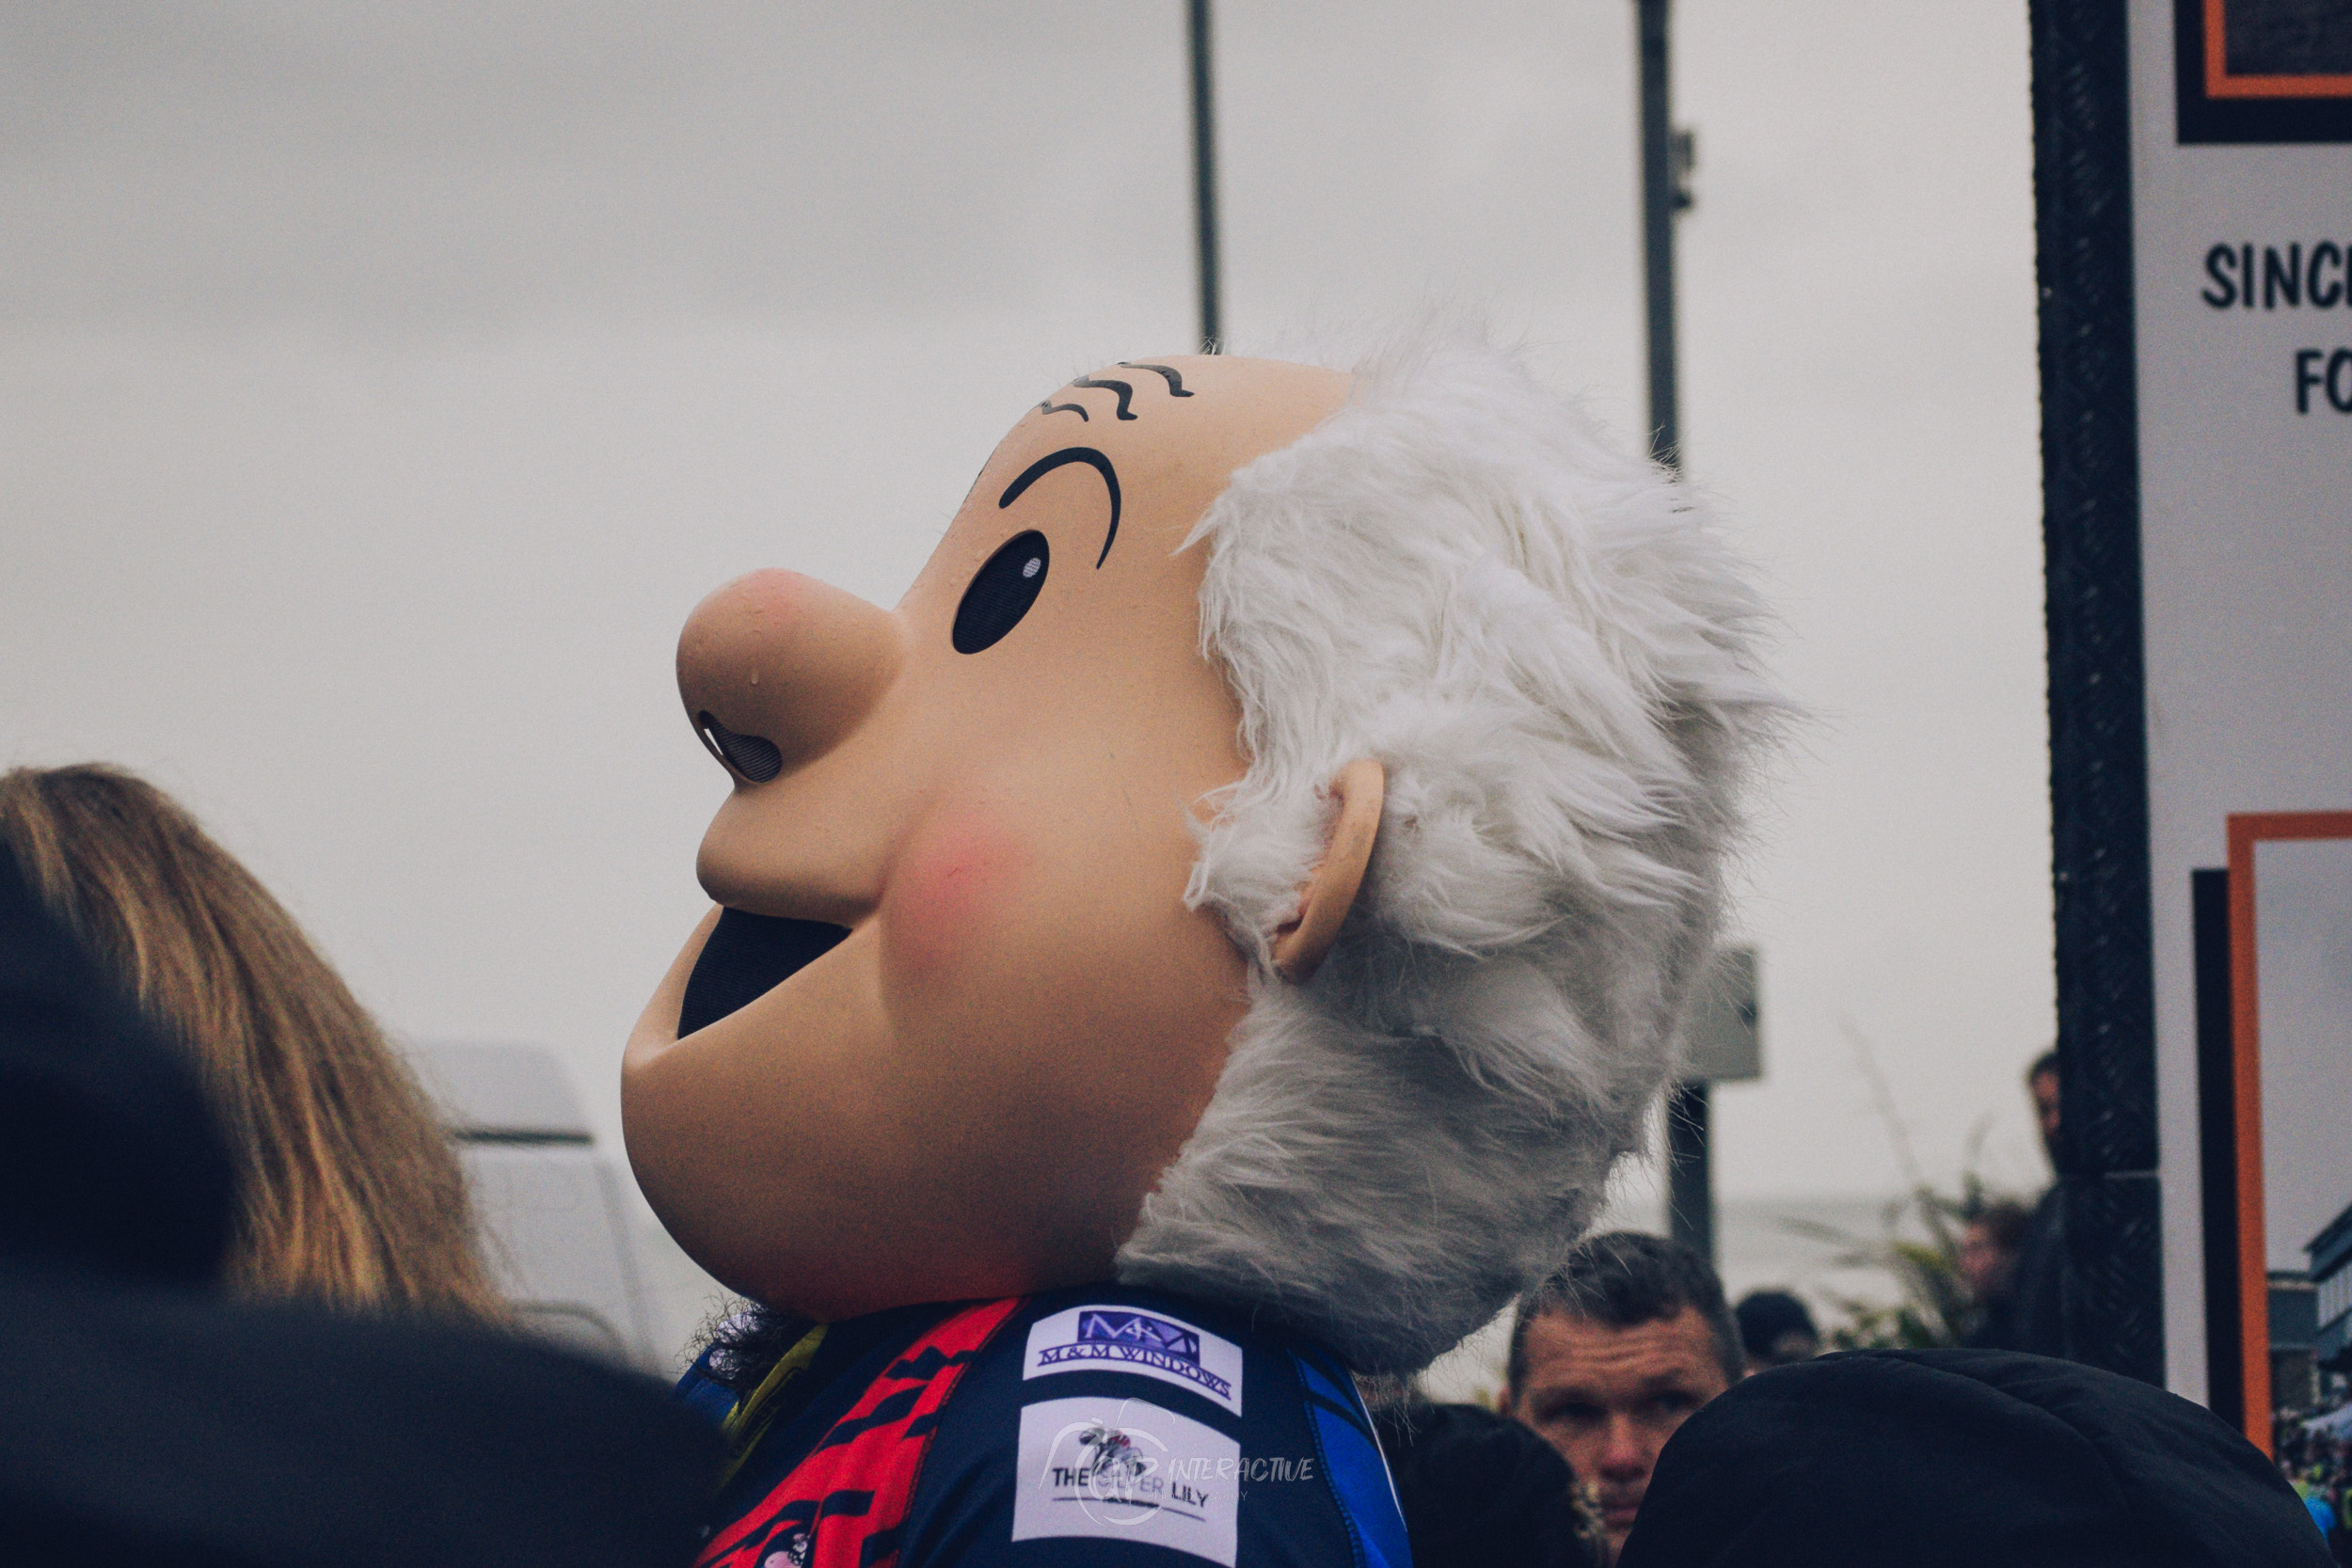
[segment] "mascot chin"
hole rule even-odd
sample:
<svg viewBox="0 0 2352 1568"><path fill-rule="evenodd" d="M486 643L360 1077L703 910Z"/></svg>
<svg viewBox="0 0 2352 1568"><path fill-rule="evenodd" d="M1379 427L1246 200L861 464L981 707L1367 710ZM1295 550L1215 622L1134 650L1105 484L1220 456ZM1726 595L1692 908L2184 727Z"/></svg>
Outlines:
<svg viewBox="0 0 2352 1568"><path fill-rule="evenodd" d="M1424 337L1341 370L1226 356L1123 361L1056 389L1003 438L918 579L891 611L785 570L752 573L698 606L677 649L685 713L734 787L703 841L697 873L717 906L687 941L628 1042L622 1083L628 1154L646 1196L686 1251L760 1307L723 1328L681 1386L734 1440L701 1561L755 1568L955 1563L1406 1563L1405 1530L1351 1374L1418 1370L1550 1271L1585 1228L1670 1069L1680 1005L1708 954L1740 786L1778 708L1755 662L1756 601L1693 499L1657 467L1617 451L1503 351Z"/></svg>

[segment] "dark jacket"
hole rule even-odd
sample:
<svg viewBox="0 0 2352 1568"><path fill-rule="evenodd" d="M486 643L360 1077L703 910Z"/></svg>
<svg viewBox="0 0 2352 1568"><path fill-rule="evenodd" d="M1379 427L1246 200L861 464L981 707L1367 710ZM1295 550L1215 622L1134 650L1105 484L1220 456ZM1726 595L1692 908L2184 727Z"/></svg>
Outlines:
<svg viewBox="0 0 2352 1568"><path fill-rule="evenodd" d="M2157 1388L2087 1367L2030 1355L1978 1351L1847 1353L1765 1372L1742 1382L1692 1416L1664 1448L1618 1568L2327 1568L2328 1553L2302 1503L2262 1452L2205 1409Z"/></svg>
<svg viewBox="0 0 2352 1568"><path fill-rule="evenodd" d="M2063 1218L2061 1184L2053 1183L2037 1203L2021 1236L2017 1268L2002 1341L1987 1348L2010 1349L2035 1354L2062 1357L2073 1354L2066 1318L2073 1287Z"/></svg>
<svg viewBox="0 0 2352 1568"><path fill-rule="evenodd" d="M1549 1443L1522 1424L1472 1405L1413 1402L1378 1411L1375 1419L1406 1524L1414 1568L1599 1568L1599 1552L1574 1500L1575 1476L1565 1461Z"/></svg>

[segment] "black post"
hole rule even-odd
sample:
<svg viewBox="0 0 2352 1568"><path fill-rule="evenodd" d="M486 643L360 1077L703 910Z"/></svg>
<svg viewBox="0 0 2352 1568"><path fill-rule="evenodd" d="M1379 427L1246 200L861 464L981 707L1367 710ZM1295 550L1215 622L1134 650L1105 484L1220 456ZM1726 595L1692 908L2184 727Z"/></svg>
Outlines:
<svg viewBox="0 0 2352 1568"><path fill-rule="evenodd" d="M1669 1233L1672 1239L1692 1248L1712 1264L1716 1262L1715 1230L1709 1143L1709 1085L1702 1080L1678 1084L1670 1093L1665 1113L1669 1166Z"/></svg>
<svg viewBox="0 0 2352 1568"><path fill-rule="evenodd" d="M2199 1092L2200 1164L2207 1355L2207 1408L2235 1430L2247 1432L2239 1241L2234 1041L2227 869L2192 869L2191 887Z"/></svg>
<svg viewBox="0 0 2352 1568"><path fill-rule="evenodd" d="M1637 0L1644 250L1650 426L1655 456L1671 465L1679 465L1674 259L1674 221L1680 203L1676 175L1668 83L1668 0Z"/></svg>
<svg viewBox="0 0 2352 1568"><path fill-rule="evenodd" d="M1188 0L1191 71L1195 214L1201 351L1205 353L1219 353L1222 339L1216 152L1213 105L1213 68L1210 0Z"/></svg>
<svg viewBox="0 0 2352 1568"><path fill-rule="evenodd" d="M2072 1357L2160 1385L2165 1379L2148 789L2138 512L2126 0L2030 0L2032 66L2058 1013L2061 1118L2058 1155L2067 1266L2064 1320Z"/></svg>
<svg viewBox="0 0 2352 1568"><path fill-rule="evenodd" d="M1677 379L1674 224L1678 212L1689 204L1681 184L1669 101L1668 0L1637 0L1639 91L1648 396L1654 456L1674 467L1680 464ZM1671 1091L1666 1109L1669 1234L1712 1262L1715 1259L1715 1221L1711 1179L1708 1085L1700 1081L1678 1085Z"/></svg>

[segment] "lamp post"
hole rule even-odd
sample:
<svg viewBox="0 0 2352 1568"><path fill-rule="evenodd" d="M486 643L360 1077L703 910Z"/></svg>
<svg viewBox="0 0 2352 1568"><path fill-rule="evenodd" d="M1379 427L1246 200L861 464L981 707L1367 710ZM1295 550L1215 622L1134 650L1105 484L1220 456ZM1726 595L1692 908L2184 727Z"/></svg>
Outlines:
<svg viewBox="0 0 2352 1568"><path fill-rule="evenodd" d="M1692 203L1687 182L1692 150L1692 137L1673 127L1669 93L1669 0L1636 0L1648 406L1653 455L1677 471L1682 465L1677 400L1674 245L1676 217ZM1672 1087L1666 1108L1669 1232L1712 1262L1716 1255L1715 1220L1711 1178L1708 1081L1696 1075Z"/></svg>
<svg viewBox="0 0 2352 1568"><path fill-rule="evenodd" d="M1222 336L1213 87L1213 66L1210 0L1188 0L1195 213L1200 344L1202 353L1219 353Z"/></svg>
<svg viewBox="0 0 2352 1568"><path fill-rule="evenodd" d="M1679 468L1674 250L1675 218L1692 203L1688 182L1694 147L1692 135L1673 129L1670 110L1668 0L1636 0L1638 23L1639 103L1643 203L1643 235L1649 414L1654 453L1663 462Z"/></svg>

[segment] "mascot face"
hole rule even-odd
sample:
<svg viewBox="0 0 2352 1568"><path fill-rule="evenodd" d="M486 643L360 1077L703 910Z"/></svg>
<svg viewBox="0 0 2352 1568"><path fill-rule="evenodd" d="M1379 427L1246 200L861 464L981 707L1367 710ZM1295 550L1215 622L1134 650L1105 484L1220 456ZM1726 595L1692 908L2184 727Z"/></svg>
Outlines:
<svg viewBox="0 0 2352 1568"><path fill-rule="evenodd" d="M726 1284L773 1305L829 1319L919 1301L1004 1294L1105 1277L1144 1198L1201 1118L1247 1003L1245 965L1216 915L1184 905L1204 796L1243 777L1236 701L1200 647L1202 548L1178 548L1237 467L1299 438L1343 403L1346 376L1272 361L1183 357L1109 368L1065 387L1025 417L996 449L919 578L891 612L787 571L760 571L723 588L697 608L679 642L678 677L689 719L735 780L698 858L702 885L723 909L799 923L805 963L780 960L757 998L679 1038L680 1012L720 911L695 930L631 1037L622 1080L628 1149L643 1189L681 1245Z"/></svg>

